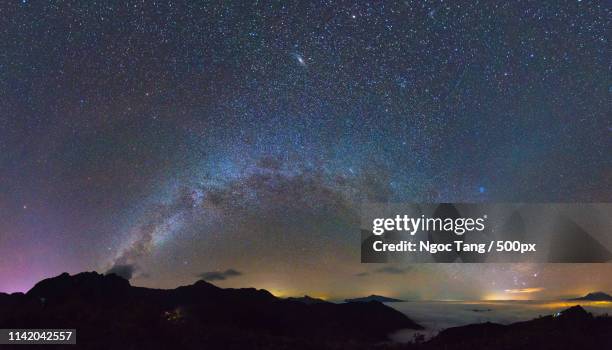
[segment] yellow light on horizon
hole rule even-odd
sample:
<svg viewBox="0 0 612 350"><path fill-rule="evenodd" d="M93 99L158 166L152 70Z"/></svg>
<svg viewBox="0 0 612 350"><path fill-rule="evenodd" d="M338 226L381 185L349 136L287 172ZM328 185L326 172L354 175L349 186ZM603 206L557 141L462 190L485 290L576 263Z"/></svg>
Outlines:
<svg viewBox="0 0 612 350"><path fill-rule="evenodd" d="M536 304L535 307L547 309L566 309L573 306L579 305L585 307L598 307L607 308L612 307L612 302L608 301L593 301L575 300L573 301L564 301L552 302L540 304Z"/></svg>
<svg viewBox="0 0 612 350"><path fill-rule="evenodd" d="M544 290L544 288L537 287L535 288L529 288L511 289L507 289L503 291L506 293L515 294L532 293L536 293Z"/></svg>

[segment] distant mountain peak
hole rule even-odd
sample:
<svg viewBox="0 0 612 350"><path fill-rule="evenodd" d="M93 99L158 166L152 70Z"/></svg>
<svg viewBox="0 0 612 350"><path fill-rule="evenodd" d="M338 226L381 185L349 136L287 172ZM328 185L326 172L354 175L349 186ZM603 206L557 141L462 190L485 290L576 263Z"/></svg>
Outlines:
<svg viewBox="0 0 612 350"><path fill-rule="evenodd" d="M606 293L602 292L592 292L585 295L586 296L570 299L571 300L575 300L594 301L612 301L612 296Z"/></svg>
<svg viewBox="0 0 612 350"><path fill-rule="evenodd" d="M328 301L318 298L314 298L307 295L302 296L304 297L290 297L285 299L287 300L300 302L306 304L312 304L329 303Z"/></svg>
<svg viewBox="0 0 612 350"><path fill-rule="evenodd" d="M191 285L197 287L202 288L220 288L215 285L211 283L201 279L197 281ZM187 287L189 287L188 285Z"/></svg>
<svg viewBox="0 0 612 350"><path fill-rule="evenodd" d="M346 302L368 302L372 301L385 302L402 302L403 300L388 297L377 295L372 294L372 295L365 297L349 299L345 299Z"/></svg>

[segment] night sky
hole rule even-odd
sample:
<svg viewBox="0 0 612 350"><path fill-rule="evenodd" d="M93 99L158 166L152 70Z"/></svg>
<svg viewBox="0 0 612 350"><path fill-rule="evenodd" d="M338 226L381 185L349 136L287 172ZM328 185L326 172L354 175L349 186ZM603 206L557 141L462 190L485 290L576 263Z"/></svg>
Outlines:
<svg viewBox="0 0 612 350"><path fill-rule="evenodd" d="M0 3L0 292L25 291L42 278L68 272L116 270L130 276L133 285L172 288L204 277L223 287L256 286L280 295L310 295L333 298L375 293L409 298L440 299L549 298L595 290L612 291L612 265L509 264L392 266L359 264L359 208L361 202L592 202L612 200L609 31L611 9L603 2L438 2L362 2L347 7L329 2L274 2L190 4L158 1L115 3L22 0Z"/></svg>

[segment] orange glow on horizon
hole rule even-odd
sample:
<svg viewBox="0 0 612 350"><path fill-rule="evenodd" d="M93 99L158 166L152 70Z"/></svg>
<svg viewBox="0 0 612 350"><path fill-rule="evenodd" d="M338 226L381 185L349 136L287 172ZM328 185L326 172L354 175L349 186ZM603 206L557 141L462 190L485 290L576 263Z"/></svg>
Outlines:
<svg viewBox="0 0 612 350"><path fill-rule="evenodd" d="M503 291L506 293L515 294L532 293L536 293L544 290L544 288L536 287L538 288L529 288L511 289L507 289Z"/></svg>
<svg viewBox="0 0 612 350"><path fill-rule="evenodd" d="M536 307L547 309L565 309L574 306L579 305L585 307L598 307L607 308L612 306L612 302L608 301L592 301L576 300L574 301L564 301L545 303L541 304L537 304Z"/></svg>

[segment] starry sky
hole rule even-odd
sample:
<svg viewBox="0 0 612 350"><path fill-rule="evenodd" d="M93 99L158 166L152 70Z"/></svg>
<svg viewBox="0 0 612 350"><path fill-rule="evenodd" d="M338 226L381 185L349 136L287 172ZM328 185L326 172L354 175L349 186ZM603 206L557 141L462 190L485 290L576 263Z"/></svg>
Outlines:
<svg viewBox="0 0 612 350"><path fill-rule="evenodd" d="M79 2L22 0L0 3L0 292L25 291L41 278L86 270L115 271L130 277L134 285L168 288L205 278L223 287L256 286L282 296L308 294L332 299L373 293L415 299L474 299L551 298L594 290L612 291L612 264L477 264L369 265L359 263L359 207L362 202L605 202L612 200L609 34L611 9L603 2L444 1L360 2L355 3L260 1L189 3L174 1Z"/></svg>

